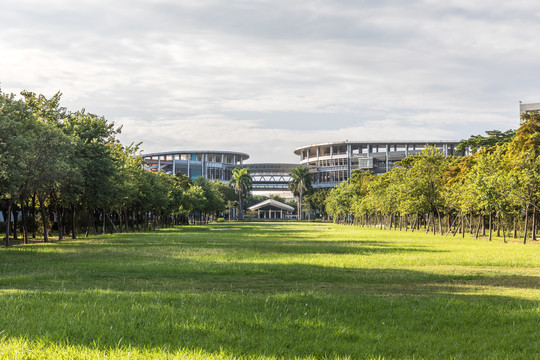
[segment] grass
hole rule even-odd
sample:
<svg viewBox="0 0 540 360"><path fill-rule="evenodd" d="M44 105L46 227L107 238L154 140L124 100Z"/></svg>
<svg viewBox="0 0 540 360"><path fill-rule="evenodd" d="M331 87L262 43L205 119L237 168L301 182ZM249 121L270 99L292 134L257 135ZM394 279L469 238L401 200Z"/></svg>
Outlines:
<svg viewBox="0 0 540 360"><path fill-rule="evenodd" d="M418 233L373 230L319 223L248 223L185 227L141 234L124 234L0 249L0 358L6 359L291 359L540 359L540 246L425 235ZM209 231L223 227L241 229L237 231Z"/></svg>

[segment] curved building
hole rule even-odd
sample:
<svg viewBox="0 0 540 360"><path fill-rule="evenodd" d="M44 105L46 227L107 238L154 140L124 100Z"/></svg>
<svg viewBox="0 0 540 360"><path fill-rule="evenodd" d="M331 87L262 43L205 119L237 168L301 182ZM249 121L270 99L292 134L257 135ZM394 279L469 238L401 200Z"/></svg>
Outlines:
<svg viewBox="0 0 540 360"><path fill-rule="evenodd" d="M176 151L145 154L142 156L145 163L145 169L151 171L160 171L172 174L181 173L192 179L202 176L210 180L220 180L227 183L232 177L232 169L241 165L249 158L248 154L238 152L222 151L213 151L205 150L203 151Z"/></svg>
<svg viewBox="0 0 540 360"><path fill-rule="evenodd" d="M403 141L387 142L383 141L373 142L362 141L358 142L341 141L341 142L326 143L304 146L296 149L294 153L300 157L300 164L308 166L313 176L313 188L331 188L350 178L352 170L358 169L368 171L372 171L376 174L381 174L387 172L393 168L395 163L410 155L418 154L428 145L437 147L447 156L453 155L460 141Z"/></svg>

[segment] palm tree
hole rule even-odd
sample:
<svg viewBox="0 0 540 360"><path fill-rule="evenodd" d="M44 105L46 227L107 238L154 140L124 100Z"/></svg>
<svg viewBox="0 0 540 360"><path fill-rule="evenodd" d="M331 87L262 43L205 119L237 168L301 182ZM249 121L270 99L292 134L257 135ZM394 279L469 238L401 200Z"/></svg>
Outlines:
<svg viewBox="0 0 540 360"><path fill-rule="evenodd" d="M249 168L236 168L232 170L232 178L230 182L234 187L235 191L239 196L239 214L238 216L239 220L243 220L243 200L244 196L248 194L251 189L252 185L252 178L249 172Z"/></svg>
<svg viewBox="0 0 540 360"><path fill-rule="evenodd" d="M289 183L289 188L298 199L298 208L299 220L302 220L302 202L304 193L310 191L312 183L312 178L308 168L303 166L297 166L290 174L291 180Z"/></svg>

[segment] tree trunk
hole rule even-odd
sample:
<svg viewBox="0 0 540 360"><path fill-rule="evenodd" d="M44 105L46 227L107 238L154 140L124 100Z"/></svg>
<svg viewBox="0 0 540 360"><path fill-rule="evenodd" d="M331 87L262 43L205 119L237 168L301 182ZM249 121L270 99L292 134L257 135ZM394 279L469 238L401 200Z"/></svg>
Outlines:
<svg viewBox="0 0 540 360"><path fill-rule="evenodd" d="M496 214L496 218L500 219L499 220L497 223L497 237L500 237L501 228L500 217L500 213L499 210Z"/></svg>
<svg viewBox="0 0 540 360"><path fill-rule="evenodd" d="M533 212L532 223L531 240L535 241L536 240L537 240L536 234L537 232L537 218L536 213L537 215L536 206L533 206Z"/></svg>
<svg viewBox="0 0 540 360"><path fill-rule="evenodd" d="M48 236L48 220L46 215L44 203L44 199L40 196L38 196L38 200L40 205L40 210L42 218L43 227L44 237L44 242L48 242L49 241Z"/></svg>
<svg viewBox="0 0 540 360"><path fill-rule="evenodd" d="M489 215L489 241L492 241L492 213L490 210Z"/></svg>
<svg viewBox="0 0 540 360"><path fill-rule="evenodd" d="M456 215L456 216L450 225L450 213L448 217L449 220L448 225L448 229L445 235L446 236L451 232L453 227L454 227L455 223L459 218L460 217Z"/></svg>
<svg viewBox="0 0 540 360"><path fill-rule="evenodd" d="M23 239L23 243L28 245L29 241L28 222L28 203L26 202L22 202L21 206L22 210L22 223Z"/></svg>
<svg viewBox="0 0 540 360"><path fill-rule="evenodd" d="M59 211L58 205L56 209L57 214L57 218L58 236L58 240L63 240L63 220L62 222L63 215L62 217L63 208L61 213L60 209Z"/></svg>
<svg viewBox="0 0 540 360"><path fill-rule="evenodd" d="M36 197L35 191L32 197L32 238L35 239L36 239Z"/></svg>
<svg viewBox="0 0 540 360"><path fill-rule="evenodd" d="M76 208L74 204L73 204L71 208L72 212L72 239L76 239Z"/></svg>
<svg viewBox="0 0 540 360"><path fill-rule="evenodd" d="M527 236L528 236L527 232L528 226L528 212L529 204L526 205L525 214L524 232L524 234L523 243L526 244L527 240Z"/></svg>
<svg viewBox="0 0 540 360"><path fill-rule="evenodd" d="M439 210L437 208L438 222L439 228L439 232L442 237L443 234L442 223L441 214Z"/></svg>
<svg viewBox="0 0 540 360"><path fill-rule="evenodd" d="M462 238L466 237L465 236L465 220L466 218L464 214L462 214Z"/></svg>
<svg viewBox="0 0 540 360"><path fill-rule="evenodd" d="M429 228L431 221L431 213L430 213L425 225L425 233L427 234L429 232Z"/></svg>
<svg viewBox="0 0 540 360"><path fill-rule="evenodd" d="M432 220L432 230L434 236L436 233L435 215L435 213L433 213Z"/></svg>
<svg viewBox="0 0 540 360"><path fill-rule="evenodd" d="M453 232L452 232L454 237L460 229L462 225L463 217L461 214L457 216L456 215L456 220L460 220L454 228Z"/></svg>
<svg viewBox="0 0 540 360"><path fill-rule="evenodd" d="M480 228L482 220L482 215L479 215L477 228L475 234L475 239L478 239L479 233Z"/></svg>
<svg viewBox="0 0 540 360"><path fill-rule="evenodd" d="M299 220L302 220L303 218L302 210L303 192L303 188L301 188L300 191L298 205L298 212Z"/></svg>
<svg viewBox="0 0 540 360"><path fill-rule="evenodd" d="M105 210L102 210L102 235L105 235L106 233L106 221Z"/></svg>
<svg viewBox="0 0 540 360"><path fill-rule="evenodd" d="M18 235L17 231L18 223L18 213L17 204L18 203L14 202L12 207L13 219L13 238L14 240L18 240Z"/></svg>
<svg viewBox="0 0 540 360"><path fill-rule="evenodd" d="M505 232L503 219L501 214L499 212L499 217L500 227L502 228L503 238L504 243L507 243Z"/></svg>
<svg viewBox="0 0 540 360"><path fill-rule="evenodd" d="M11 212L14 200L12 199L11 198L8 202L8 207L6 223L6 230L5 245L7 248L10 244L9 239L10 241L10 237L11 217L12 216Z"/></svg>
<svg viewBox="0 0 540 360"><path fill-rule="evenodd" d="M238 220L243 220L243 203L242 192L239 192L239 209Z"/></svg>

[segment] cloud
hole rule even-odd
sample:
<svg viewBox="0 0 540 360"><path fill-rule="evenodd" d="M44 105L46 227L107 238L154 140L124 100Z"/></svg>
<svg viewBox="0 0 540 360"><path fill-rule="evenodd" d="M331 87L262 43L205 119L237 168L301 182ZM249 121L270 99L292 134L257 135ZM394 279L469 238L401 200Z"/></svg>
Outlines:
<svg viewBox="0 0 540 360"><path fill-rule="evenodd" d="M540 100L540 90L533 80L539 77L537 35L540 31L540 6L532 1L519 0L495 5L490 2L457 0L444 2L429 0L400 1L316 0L310 2L221 0L182 1L170 0L106 1L22 0L4 6L0 15L3 30L0 36L0 82L3 90L16 92L26 89L51 95L60 89L64 94L64 106L75 110L83 107L124 126L123 140L142 141L147 151L213 148L249 152L253 161L295 161L292 150L306 144L344 140L421 139L463 138L494 128L506 129L518 125L517 101L536 102Z"/></svg>

